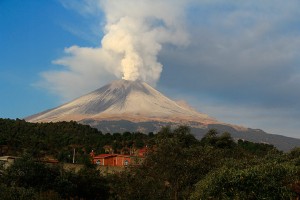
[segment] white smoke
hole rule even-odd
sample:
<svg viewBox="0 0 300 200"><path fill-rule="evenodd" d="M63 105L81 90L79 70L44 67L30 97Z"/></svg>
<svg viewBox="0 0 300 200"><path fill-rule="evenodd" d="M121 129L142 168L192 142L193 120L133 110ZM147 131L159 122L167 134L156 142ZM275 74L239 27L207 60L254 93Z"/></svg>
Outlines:
<svg viewBox="0 0 300 200"><path fill-rule="evenodd" d="M76 7L69 1L63 1L64 6L77 9L81 13L87 13L99 16L96 12L104 12L105 18L104 36L101 42L101 46L95 48L74 46L66 48L65 52L69 55L53 62L56 64L65 66L68 70L46 72L41 75L47 80L44 85L56 94L59 94L68 99L96 88L104 84L114 77L129 80L142 80L154 86L160 77L163 66L157 59L158 55L164 44L179 46L188 44L188 36L184 25L186 1L180 0L119 0L96 0L94 1L86 1L80 2L84 5L80 6L76 0ZM82 87L77 87L79 82Z"/></svg>
<svg viewBox="0 0 300 200"><path fill-rule="evenodd" d="M107 23L105 28L106 34L102 41L102 48L115 53L121 56L121 62L123 79L130 80L135 80L139 79L153 84L159 79L162 68L162 64L157 61L157 56L162 47L162 44L167 43L175 45L181 45L186 44L188 40L183 23L184 15L184 1L166 0L168 1L154 0L151 1L131 0L126 1L122 0L115 0L113 1L105 1L101 3L107 18Z"/></svg>

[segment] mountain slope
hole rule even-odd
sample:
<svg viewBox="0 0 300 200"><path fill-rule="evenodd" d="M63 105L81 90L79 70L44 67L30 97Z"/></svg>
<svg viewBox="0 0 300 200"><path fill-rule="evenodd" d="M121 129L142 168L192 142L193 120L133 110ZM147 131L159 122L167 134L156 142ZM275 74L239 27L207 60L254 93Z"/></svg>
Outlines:
<svg viewBox="0 0 300 200"><path fill-rule="evenodd" d="M68 121L73 120L80 121L85 119L102 120L129 120L135 122L152 121L177 122L183 122L195 121L204 124L220 123L214 119L205 114L200 113L186 106L180 105L165 96L144 82L134 81L118 80L97 90L56 108L26 118L27 121L36 122L61 121Z"/></svg>

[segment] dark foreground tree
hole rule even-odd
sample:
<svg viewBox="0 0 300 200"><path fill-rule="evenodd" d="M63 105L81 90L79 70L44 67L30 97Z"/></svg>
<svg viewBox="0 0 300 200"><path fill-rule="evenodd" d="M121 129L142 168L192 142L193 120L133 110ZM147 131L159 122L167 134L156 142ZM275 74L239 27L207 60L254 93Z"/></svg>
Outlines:
<svg viewBox="0 0 300 200"><path fill-rule="evenodd" d="M167 127L163 128L155 137L155 143L153 148L144 161L141 166L133 166L126 171L114 177L113 186L113 191L116 199L187 199L194 189L194 185L210 171L222 165L222 159L228 157L231 146L232 139L230 136L225 138L221 137L219 142L217 147L206 145L202 145L190 132L190 128L183 126L181 126L173 130Z"/></svg>
<svg viewBox="0 0 300 200"><path fill-rule="evenodd" d="M54 166L39 162L33 159L29 155L15 160L14 164L7 168L1 170L0 181L0 189L2 188L0 195L1 199L24 199L67 199L71 198L90 199L108 199L109 191L108 185L106 179L102 176L98 170L93 167L85 167L78 172L68 171L59 166Z"/></svg>
<svg viewBox="0 0 300 200"><path fill-rule="evenodd" d="M288 163L280 164L266 163L242 169L240 169L223 167L216 170L211 173L197 183L195 191L191 194L191 199L237 199L292 199L296 194L292 187L293 184L298 182L300 173L300 169Z"/></svg>

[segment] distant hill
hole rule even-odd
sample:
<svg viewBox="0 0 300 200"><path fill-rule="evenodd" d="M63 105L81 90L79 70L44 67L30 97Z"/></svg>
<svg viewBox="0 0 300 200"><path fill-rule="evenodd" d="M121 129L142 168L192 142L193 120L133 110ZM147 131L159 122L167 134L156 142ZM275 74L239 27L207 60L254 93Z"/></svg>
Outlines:
<svg viewBox="0 0 300 200"><path fill-rule="evenodd" d="M230 126L219 124L211 124L206 127L200 128L195 127L191 126L191 130L194 135L200 140L210 129L216 129L219 133L228 132L230 133L232 137L236 140L240 139L258 143L272 144L280 150L284 151L288 151L296 147L300 147L300 139L293 138L280 135L270 134L258 129L252 129L238 130ZM100 130L104 133L109 132L117 132L121 133L127 131L137 131L145 133L153 132L156 133L161 127L166 126L176 127L181 124L169 122L155 122L157 121L140 122L138 123L124 120L116 121L94 121L90 119L88 120L84 120L79 123L88 124Z"/></svg>

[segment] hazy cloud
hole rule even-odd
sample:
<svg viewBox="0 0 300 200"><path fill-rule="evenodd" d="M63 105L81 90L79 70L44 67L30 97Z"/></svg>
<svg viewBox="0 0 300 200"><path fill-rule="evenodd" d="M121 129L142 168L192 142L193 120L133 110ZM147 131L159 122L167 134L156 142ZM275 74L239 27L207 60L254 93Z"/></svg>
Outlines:
<svg viewBox="0 0 300 200"><path fill-rule="evenodd" d="M288 27L293 14L288 10L291 6L278 5L276 9L271 6L262 11L247 9L244 13L242 8L238 7L220 14L203 27L201 22L194 28L195 24L189 24L194 27L190 28L192 41L190 46L186 49L180 51L176 51L165 48L161 56L164 65L171 67L166 67L161 82L167 84L168 82L182 88L199 89L204 92L219 96L223 96L224 100L235 101L242 103L248 100L260 103L276 103L277 98L281 103L284 98L288 104L295 101L295 97L299 97L299 92L291 89L299 86L299 61L300 49L298 48L300 43L300 31L296 29L286 29L276 30L284 25ZM171 73L178 74L178 70L186 83L180 83L173 80L168 81ZM282 17L274 17L275 10L280 13ZM243 30L240 26L246 21ZM245 18L241 16L255 16ZM251 3L252 6L260 4ZM196 12L192 16L197 15Z"/></svg>
<svg viewBox="0 0 300 200"><path fill-rule="evenodd" d="M105 20L104 35L101 42L98 47L81 47L75 46L65 49L66 56L55 61L54 64L65 66L66 68L59 71L44 72L42 75L45 81L43 84L53 92L61 95L65 98L73 98L96 87L115 78L122 78L128 80L143 80L154 86L160 77L163 65L157 59L158 54L164 44L168 44L176 46L184 46L188 44L188 35L185 28L184 17L186 2L182 1L167 0L163 1L158 0L148 1L133 0L93 1L85 1L62 1L63 5L68 8L78 10L81 15L86 16L94 15L98 17L98 13L103 11L105 15Z"/></svg>
<svg viewBox="0 0 300 200"><path fill-rule="evenodd" d="M194 20L188 25L192 43L185 50L176 50L167 48L163 48L160 58L165 67L160 80L160 86L177 88L177 92L196 97L200 101L192 101L199 108L223 121L242 124L252 127L262 128L271 132L281 134L288 134L296 136L300 127L297 122L300 116L300 104L298 100L300 96L299 85L300 65L300 14L297 8L300 4L298 1L289 1L289 3L280 1L253 1L246 3L240 3L232 1L218 1L218 3L198 3L199 7L193 9L189 17ZM195 20L199 15L208 20ZM175 81L173 77L179 75L180 81Z"/></svg>
<svg viewBox="0 0 300 200"><path fill-rule="evenodd" d="M57 71L48 71L41 74L45 81L39 83L44 87L48 88L52 93L58 94L66 100L77 97L80 95L100 87L107 83L116 77L120 76L120 74L116 67L110 67L113 66L120 66L111 56L108 52L104 51L100 48L88 48L74 46L65 49L66 56L60 59L53 61L53 64L64 66L63 70Z"/></svg>

